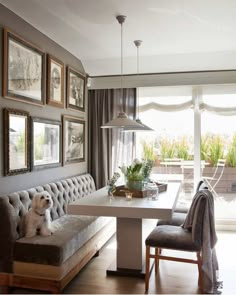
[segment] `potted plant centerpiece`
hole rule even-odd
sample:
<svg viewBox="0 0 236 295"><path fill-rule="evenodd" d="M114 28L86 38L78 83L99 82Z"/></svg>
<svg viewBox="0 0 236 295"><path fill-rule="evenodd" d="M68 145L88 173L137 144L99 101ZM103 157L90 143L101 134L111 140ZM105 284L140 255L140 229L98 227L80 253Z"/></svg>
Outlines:
<svg viewBox="0 0 236 295"><path fill-rule="evenodd" d="M149 179L153 165L153 161L151 160L141 160L135 159L132 163L131 165L127 166L124 165L120 168L125 177L125 186L129 189L135 190L142 191L144 187L144 183L149 181Z"/></svg>

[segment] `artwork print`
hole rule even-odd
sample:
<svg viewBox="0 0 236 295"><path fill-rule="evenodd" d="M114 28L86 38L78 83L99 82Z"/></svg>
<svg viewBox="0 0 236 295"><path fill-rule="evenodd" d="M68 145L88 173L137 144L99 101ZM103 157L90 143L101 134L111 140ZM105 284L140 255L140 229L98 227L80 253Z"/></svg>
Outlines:
<svg viewBox="0 0 236 295"><path fill-rule="evenodd" d="M80 162L85 160L85 122L81 120L75 119L77 118L68 117L64 116L64 126L63 124L64 132L64 162L65 164L70 163Z"/></svg>
<svg viewBox="0 0 236 295"><path fill-rule="evenodd" d="M39 118L32 118L32 129L33 147L32 151L33 157L33 168L45 168L54 167L58 166L61 162L61 123L56 121L47 120Z"/></svg>
<svg viewBox="0 0 236 295"><path fill-rule="evenodd" d="M48 84L47 99L47 103L54 106L59 107L64 107L64 66L62 62L61 62L57 59L53 57L48 55Z"/></svg>
<svg viewBox="0 0 236 295"><path fill-rule="evenodd" d="M4 109L4 144L5 164L4 175L12 175L29 171L30 167L29 159L30 155L29 140L29 115L27 112L9 109Z"/></svg>
<svg viewBox="0 0 236 295"><path fill-rule="evenodd" d="M26 153L27 148L26 145L26 134L25 130L26 122L27 118L17 115L13 115L13 114L9 116L10 134L9 143L10 147L10 151L9 166L10 170L24 169L27 168Z"/></svg>
<svg viewBox="0 0 236 295"><path fill-rule="evenodd" d="M69 67L68 66L67 73L67 107L70 108L82 111L84 111L85 107L84 105L85 89L85 77L80 74L80 73Z"/></svg>
<svg viewBox="0 0 236 295"><path fill-rule="evenodd" d="M4 95L5 97L24 101L29 103L40 104L44 104L43 78L44 58L44 54L39 50L19 37L8 31L5 31L5 35L4 44L5 48L4 52L6 56L4 58Z"/></svg>

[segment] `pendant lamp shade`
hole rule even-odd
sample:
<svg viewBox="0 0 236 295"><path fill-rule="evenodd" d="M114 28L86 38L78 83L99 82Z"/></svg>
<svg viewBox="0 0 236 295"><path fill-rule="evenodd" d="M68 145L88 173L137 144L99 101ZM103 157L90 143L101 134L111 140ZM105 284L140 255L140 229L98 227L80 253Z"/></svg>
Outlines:
<svg viewBox="0 0 236 295"><path fill-rule="evenodd" d="M144 131L142 132L154 131L153 129L142 123L143 122L139 119L134 120L139 124L139 126L129 127L123 127L125 128L121 131L126 132L140 132Z"/></svg>
<svg viewBox="0 0 236 295"><path fill-rule="evenodd" d="M139 126L135 126L131 127L127 126L121 131L125 132L141 132L154 131L153 129L142 123L140 119L138 118L134 121L139 124ZM142 41L143 40L135 40L134 43L137 49L137 76L139 73L139 46L141 45ZM139 115L139 89L137 86L137 97L138 113L138 117Z"/></svg>
<svg viewBox="0 0 236 295"><path fill-rule="evenodd" d="M108 122L102 126L100 127L103 128L122 128L126 127L128 128L132 128L136 127L137 128L140 124L134 120L129 119L127 115L124 111L121 111L116 118ZM121 26L121 76L120 74L121 80L121 99L122 101L123 91L123 47L123 24L125 20L126 16L122 15L118 15L116 18L119 23Z"/></svg>
<svg viewBox="0 0 236 295"><path fill-rule="evenodd" d="M140 124L137 121L131 120L127 117L126 113L122 112L120 112L116 118L110 121L102 126L100 127L103 128L129 128L138 128Z"/></svg>

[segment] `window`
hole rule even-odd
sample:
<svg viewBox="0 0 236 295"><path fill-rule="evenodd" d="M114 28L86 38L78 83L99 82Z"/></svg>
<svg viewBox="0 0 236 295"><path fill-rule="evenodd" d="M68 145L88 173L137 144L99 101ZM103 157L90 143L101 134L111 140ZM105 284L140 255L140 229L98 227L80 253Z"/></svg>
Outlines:
<svg viewBox="0 0 236 295"><path fill-rule="evenodd" d="M157 174L161 181L173 180L182 174L182 179L184 182L184 188L183 195L188 198L192 198L194 190L193 185L193 180L197 181L196 175L213 175L215 167L217 163L217 159L222 158L226 159L226 166L223 174L215 189L217 193L215 205L216 209L216 217L221 220L229 219L233 220L235 218L236 200L235 194L236 188L236 90L236 84L229 85L210 85L198 86L197 91L198 95L193 95L197 87L184 86L139 88L139 116L143 123L153 128L155 132L146 133L136 132L136 153L139 158L152 157L155 162L153 170L153 173ZM184 161L191 163L187 169L177 163L180 158ZM169 158L173 159L172 165L166 163ZM196 144L201 141L199 147L196 151ZM198 113L199 119L195 120ZM195 156L199 153L199 157Z"/></svg>

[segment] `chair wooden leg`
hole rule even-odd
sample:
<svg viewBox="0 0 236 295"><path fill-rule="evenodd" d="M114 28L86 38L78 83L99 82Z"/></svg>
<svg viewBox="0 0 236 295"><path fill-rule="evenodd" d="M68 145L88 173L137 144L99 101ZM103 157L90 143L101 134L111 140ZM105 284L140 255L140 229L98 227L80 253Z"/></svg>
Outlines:
<svg viewBox="0 0 236 295"><path fill-rule="evenodd" d="M159 268L159 260L158 256L160 253L161 249L159 248L155 248L155 272L156 274Z"/></svg>
<svg viewBox="0 0 236 295"><path fill-rule="evenodd" d="M146 268L145 272L146 270L145 279L145 293L147 293L149 288L149 283L150 267L150 246L146 246Z"/></svg>
<svg viewBox="0 0 236 295"><path fill-rule="evenodd" d="M201 290L202 292L203 290L203 283L202 268L202 260L200 252L197 252L197 259L198 269L199 275L198 284Z"/></svg>

